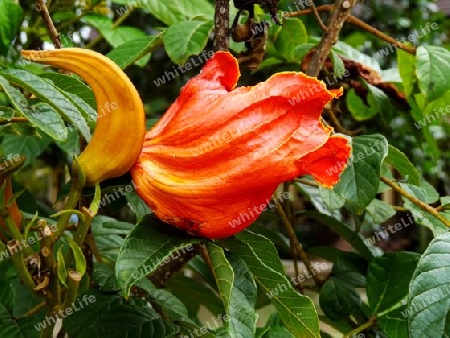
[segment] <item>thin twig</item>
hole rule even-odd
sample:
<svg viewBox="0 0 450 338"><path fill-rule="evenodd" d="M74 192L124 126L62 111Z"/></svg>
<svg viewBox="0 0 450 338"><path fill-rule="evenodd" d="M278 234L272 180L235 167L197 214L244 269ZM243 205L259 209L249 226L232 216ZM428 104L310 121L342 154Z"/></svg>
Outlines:
<svg viewBox="0 0 450 338"><path fill-rule="evenodd" d="M323 22L320 17L316 7L313 1L309 2L311 3L310 8L313 15L320 28L321 28L323 32L327 32L328 28Z"/></svg>
<svg viewBox="0 0 450 338"><path fill-rule="evenodd" d="M432 215L448 227L450 227L450 221L448 220L442 215L434 208L427 204L421 201L407 192L407 191L402 188L397 184L389 179L381 175L380 179L381 181L389 186L394 190L415 204L423 210L431 214Z"/></svg>
<svg viewBox="0 0 450 338"><path fill-rule="evenodd" d="M48 10L46 5L45 4L44 0L36 0L36 8L37 10L40 14L48 31L49 35L50 38L53 44L56 49L61 49L62 47L61 39L59 34L55 27Z"/></svg>
<svg viewBox="0 0 450 338"><path fill-rule="evenodd" d="M14 117L10 119L0 119L0 125L3 125L11 123L23 123L28 122L28 120L27 118L19 117Z"/></svg>
<svg viewBox="0 0 450 338"><path fill-rule="evenodd" d="M229 0L216 0L215 15L215 24L214 47L215 51L229 51Z"/></svg>
<svg viewBox="0 0 450 338"><path fill-rule="evenodd" d="M306 269L310 272L316 284L320 286L324 283L318 276L307 255L297 237L295 233L291 223L287 217L282 207L279 203L276 198L272 198L277 208L277 210L286 229L288 233L289 238L291 239L294 246L296 250L298 255L305 265Z"/></svg>
<svg viewBox="0 0 450 338"><path fill-rule="evenodd" d="M375 316L371 318L367 321L367 322L356 328L350 332L343 336L345 337L342 338L349 338L354 337L359 333L367 329L372 326L376 323L377 317Z"/></svg>

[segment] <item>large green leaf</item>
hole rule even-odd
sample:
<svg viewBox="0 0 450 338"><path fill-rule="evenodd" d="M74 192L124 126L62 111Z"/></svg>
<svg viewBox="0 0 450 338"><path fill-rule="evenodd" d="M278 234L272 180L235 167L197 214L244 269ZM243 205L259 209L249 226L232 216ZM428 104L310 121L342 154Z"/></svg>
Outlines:
<svg viewBox="0 0 450 338"><path fill-rule="evenodd" d="M447 233L434 239L422 256L413 275L409 288L409 292L408 309L404 311L408 316L408 323L410 332L416 338L428 337L432 338L439 337L447 337L450 331L449 321L450 299L450 292L449 288L450 280L450 234Z"/></svg>
<svg viewBox="0 0 450 338"><path fill-rule="evenodd" d="M94 283L98 286L100 291L104 292L115 291L119 291L120 289L116 280L115 275L113 269L109 265L102 263L94 263L94 271L92 277Z"/></svg>
<svg viewBox="0 0 450 338"><path fill-rule="evenodd" d="M188 309L190 314L198 314L201 305L208 309L214 316L223 315L225 311L223 303L218 295L211 287L199 282L199 281L187 277L182 274L179 274L169 279L166 283L167 289L174 295L183 302Z"/></svg>
<svg viewBox="0 0 450 338"><path fill-rule="evenodd" d="M14 294L9 280L1 280L0 283L0 336L6 338L35 338L39 337L39 331L35 329L38 325L41 316L35 316L27 318L20 318L18 319L13 316L14 300Z"/></svg>
<svg viewBox="0 0 450 338"><path fill-rule="evenodd" d="M106 56L116 63L122 69L126 68L140 59L147 54L152 52L160 46L162 45L162 37L160 33L159 35L149 36L141 38L134 40L128 41L115 48L109 53Z"/></svg>
<svg viewBox="0 0 450 338"><path fill-rule="evenodd" d="M305 44L307 41L307 34L306 29L303 23L300 19L296 18L287 18L283 20L283 26L275 41L275 47L281 55L285 57L287 61L299 61L294 58L294 51L297 46Z"/></svg>
<svg viewBox="0 0 450 338"><path fill-rule="evenodd" d="M412 93L414 87L414 83L415 83L417 79L415 73L415 69L416 57L405 51L400 49L396 51L397 55L397 59L398 69L401 77L404 90L406 97L409 97Z"/></svg>
<svg viewBox="0 0 450 338"><path fill-rule="evenodd" d="M372 218L372 222L375 223L382 223L386 221L395 215L396 213L395 209L391 206L382 200L374 199L367 207L366 209L368 214L370 214Z"/></svg>
<svg viewBox="0 0 450 338"><path fill-rule="evenodd" d="M397 170L404 178L408 178L408 182L415 185L419 185L421 180L420 175L414 165L410 161L406 155L398 149L391 145L388 145L388 154L384 160L385 163L389 164Z"/></svg>
<svg viewBox="0 0 450 338"><path fill-rule="evenodd" d="M200 20L192 20L187 21L179 22L170 26L166 31L163 38L165 48L172 61L177 64L184 64L189 56L201 54L208 40L209 34L213 26L213 20L206 21ZM206 61L206 57L202 60L198 60L202 63Z"/></svg>
<svg viewBox="0 0 450 338"><path fill-rule="evenodd" d="M125 236L134 228L133 224L125 222L121 222L103 215L99 215L94 218L91 227L98 249L104 260L107 259L112 262L117 261L117 256L122 245Z"/></svg>
<svg viewBox="0 0 450 338"><path fill-rule="evenodd" d="M13 106L22 116L27 118L30 122L32 124L54 139L59 140L63 140L67 138L68 134L67 130L62 119L54 109L49 105L45 103L38 103L30 107L27 101L23 95L19 90L10 85L4 77L0 76L0 88L2 88L8 97Z"/></svg>
<svg viewBox="0 0 450 338"><path fill-rule="evenodd" d="M97 107L94 95L92 89L81 81L79 78L74 75L70 75L53 72L51 73L47 72L39 75L40 77L48 79L52 81L54 85L67 92L74 94L82 99L93 109ZM97 117L96 116L95 110L93 117Z"/></svg>
<svg viewBox="0 0 450 338"><path fill-rule="evenodd" d="M206 0L169 0L165 1L153 0L149 0L144 2L143 8L149 11L150 13L161 21L168 25L172 25L185 20L200 16L207 18L214 18L214 8L211 3ZM124 3L129 3L125 0L116 0L113 2Z"/></svg>
<svg viewBox="0 0 450 338"><path fill-rule="evenodd" d="M105 337L116 338L123 337L144 338L149 337L149 333L153 337L171 337L178 331L178 327L171 323L163 320L155 311L147 306L146 303L135 298L128 302L121 297L113 295L104 295L98 292L91 291L85 294L80 295L74 303L78 310L73 312L70 316L66 316L63 323L64 328L70 336L81 338L94 337Z"/></svg>
<svg viewBox="0 0 450 338"><path fill-rule="evenodd" d="M331 319L336 320L343 319L352 314L354 310L358 307L361 301L359 293L353 285L352 285L345 279L337 277L332 277L327 280L320 290L320 296L319 300L321 308L326 315Z"/></svg>
<svg viewBox="0 0 450 338"><path fill-rule="evenodd" d="M35 158L41 154L50 143L51 139L47 137L40 138L36 136L18 136L10 134L6 134L3 138L1 145L5 157L17 155L21 155L25 156L25 165L32 163Z"/></svg>
<svg viewBox="0 0 450 338"><path fill-rule="evenodd" d="M76 105L56 87L50 82L24 70L15 70L11 69L3 72L2 75L11 82L19 85L32 93L42 101L50 105L62 116L76 128L88 142L90 139L90 130L80 111Z"/></svg>
<svg viewBox="0 0 450 338"><path fill-rule="evenodd" d="M207 243L207 246L218 288L227 313L229 317L229 321L218 337L232 337L241 335L247 337L251 337L255 336L257 315L254 309L256 301L256 285L252 275L244 262L235 256L231 256L229 261L225 256L224 250L215 244Z"/></svg>
<svg viewBox="0 0 450 338"><path fill-rule="evenodd" d="M158 220L152 216L147 216L142 219L140 223L133 228L124 241L119 253L116 264L116 276L119 284L125 296L129 295L130 287L142 278L156 270L159 266L179 257L183 252L193 250L192 244L198 243L202 241L201 239L190 237L184 233L179 232Z"/></svg>
<svg viewBox="0 0 450 338"><path fill-rule="evenodd" d="M450 51L449 51L442 47L436 46L419 46L417 49L416 59L417 75L419 88L429 101L431 101L443 95L446 91L450 90L450 79L448 75L450 72Z"/></svg>
<svg viewBox="0 0 450 338"><path fill-rule="evenodd" d="M95 14L83 15L83 19L89 24L97 28L102 35L111 46L117 47L123 44L128 41L147 37L147 35L142 31L135 27L123 26L113 27L113 23L111 19L105 16Z"/></svg>
<svg viewBox="0 0 450 338"><path fill-rule="evenodd" d="M362 121L367 120L374 116L379 112L372 106L367 106L364 102L362 98L356 94L355 90L352 88L347 92L346 99L346 103L349 110L353 117L358 121Z"/></svg>
<svg viewBox="0 0 450 338"><path fill-rule="evenodd" d="M159 305L170 318L173 321L185 321L190 323L195 324L189 317L188 311L185 305L177 298L173 294L168 291L164 289L159 289L154 286L150 280L143 278L135 285L147 292L147 299Z"/></svg>
<svg viewBox="0 0 450 338"><path fill-rule="evenodd" d="M356 213L361 214L369 204L376 196L380 180L381 165L388 152L388 144L384 136L380 135L366 135L364 136L357 136L352 139L352 158L351 162L340 176L340 181L334 188L335 192L342 196L353 209Z"/></svg>
<svg viewBox="0 0 450 338"><path fill-rule="evenodd" d="M407 316L404 316L406 307L407 306L403 305L398 308L383 315L376 320L382 330L390 337L401 338L409 338Z"/></svg>
<svg viewBox="0 0 450 338"><path fill-rule="evenodd" d="M376 258L370 262L367 277L367 283L366 287L368 300L370 309L373 315L381 313L393 308L401 306L401 301L407 297L408 293L408 286L415 269L420 258L419 254L411 252L397 252L387 254L381 257Z"/></svg>
<svg viewBox="0 0 450 338"><path fill-rule="evenodd" d="M0 0L0 54L7 54L8 48L18 32L24 15L24 13L19 3L12 0Z"/></svg>
<svg viewBox="0 0 450 338"><path fill-rule="evenodd" d="M235 277L233 270L230 264L225 256L224 250L220 247L212 243L207 242L207 246L208 252L211 262L213 271L216 281L219 292L225 308L228 314L230 305L230 301Z"/></svg>
<svg viewBox="0 0 450 338"><path fill-rule="evenodd" d="M318 319L317 314L311 299L300 294L294 290L291 284L285 276L276 250L272 243L264 237L247 230L236 235L236 238L230 238L222 241L233 252L246 262L256 281L265 293L271 296L271 300L278 312L281 319L292 334L299 337L320 337Z"/></svg>

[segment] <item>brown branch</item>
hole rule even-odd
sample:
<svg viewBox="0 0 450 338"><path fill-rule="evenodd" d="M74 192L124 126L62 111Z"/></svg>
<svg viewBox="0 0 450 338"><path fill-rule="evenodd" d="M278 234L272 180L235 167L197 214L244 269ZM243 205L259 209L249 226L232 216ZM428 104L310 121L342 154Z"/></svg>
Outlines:
<svg viewBox="0 0 450 338"><path fill-rule="evenodd" d="M349 15L347 19L347 22L351 24L355 25L363 29L381 39L409 53L414 54L416 53L416 48L414 47L403 44L400 42L389 36L373 27L369 25L363 21L351 15Z"/></svg>
<svg viewBox="0 0 450 338"><path fill-rule="evenodd" d="M339 34L351 10L356 3L356 0L336 0L333 11L328 23L328 30L324 33L320 42L313 56L310 64L306 72L307 75L317 77L334 44L338 41Z"/></svg>
<svg viewBox="0 0 450 338"><path fill-rule="evenodd" d="M23 123L28 122L28 120L27 118L19 117L14 117L10 119L0 119L0 125L2 125L12 123Z"/></svg>
<svg viewBox="0 0 450 338"><path fill-rule="evenodd" d="M229 0L216 0L215 15L215 24L214 47L215 51L229 51Z"/></svg>
<svg viewBox="0 0 450 338"><path fill-rule="evenodd" d="M450 227L450 221L448 220L434 208L427 204L421 201L412 195L402 188L397 184L386 177L382 176L379 178L382 182L389 186L394 190L415 204L423 210L431 214L441 222L448 227Z"/></svg>
<svg viewBox="0 0 450 338"><path fill-rule="evenodd" d="M347 22L360 28L389 43L394 45L400 49L404 50L412 54L415 54L417 48L403 44L391 37L352 15L349 14L347 18ZM307 9L295 12L287 13L284 14L285 17L293 17L311 14L314 14L314 9L310 8L311 9ZM318 13L321 12L332 12L334 6L330 5L324 5L314 8Z"/></svg>
<svg viewBox="0 0 450 338"><path fill-rule="evenodd" d="M49 35L50 38L53 44L56 49L61 49L62 47L61 39L59 34L55 27L48 10L45 4L44 0L36 0L36 8L39 13L41 16L47 28Z"/></svg>
<svg viewBox="0 0 450 338"><path fill-rule="evenodd" d="M272 198L277 208L277 210L285 227L292 244L297 252L298 255L304 264L306 268L312 276L317 286L320 286L325 282L321 280L317 274L301 244L298 240L291 223L288 218L282 207L276 198Z"/></svg>

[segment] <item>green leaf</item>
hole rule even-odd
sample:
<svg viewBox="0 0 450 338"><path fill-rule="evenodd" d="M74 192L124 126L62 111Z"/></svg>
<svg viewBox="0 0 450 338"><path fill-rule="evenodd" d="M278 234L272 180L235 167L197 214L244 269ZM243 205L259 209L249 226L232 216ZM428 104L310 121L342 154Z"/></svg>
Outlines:
<svg viewBox="0 0 450 338"><path fill-rule="evenodd" d="M320 195L324 202L330 210L340 209L345 204L345 200L332 189L329 189L322 186L319 186L319 191Z"/></svg>
<svg viewBox="0 0 450 338"><path fill-rule="evenodd" d="M331 50L330 52L330 56L333 66L333 73L336 78L344 77L342 76L344 75L346 70L343 62L341 58L335 51Z"/></svg>
<svg viewBox="0 0 450 338"><path fill-rule="evenodd" d="M0 0L0 50L5 56L8 51L8 47L10 47L11 43L17 34L19 30L24 14L20 4L12 0Z"/></svg>
<svg viewBox="0 0 450 338"><path fill-rule="evenodd" d="M77 96L87 103L91 108L96 109L97 105L95 99L92 89L88 86L81 80L77 76L57 73L54 72L50 73L49 72L38 75L42 78L50 79L54 85L66 92L68 92ZM93 118L95 119L97 114L94 110Z"/></svg>
<svg viewBox="0 0 450 338"><path fill-rule="evenodd" d="M388 145L388 154L384 160L384 162L390 165L398 171L405 179L407 178L410 183L415 185L419 185L421 180L420 175L414 165L410 161L406 155L398 149L391 145Z"/></svg>
<svg viewBox="0 0 450 338"><path fill-rule="evenodd" d="M450 113L450 89L443 94L443 95L436 99L428 103L423 110L424 118L418 123L419 127L421 124L420 122L424 123L428 125L441 125L444 120L445 122L445 116Z"/></svg>
<svg viewBox="0 0 450 338"><path fill-rule="evenodd" d="M86 260L81 249L75 241L71 238L67 236L63 236L67 241L73 253L75 261L76 271L77 271L83 276L86 271Z"/></svg>
<svg viewBox="0 0 450 338"><path fill-rule="evenodd" d="M224 250L220 247L212 243L207 242L207 248L211 261L213 271L217 284L220 295L227 313L229 313L231 294L235 277L233 270L230 264L225 256Z"/></svg>
<svg viewBox="0 0 450 338"><path fill-rule="evenodd" d="M303 194L307 196L316 209L322 213L331 216L338 219L341 217L340 212L336 210L332 210L328 207L320 193L320 187L315 187L302 183L296 182L295 185ZM346 202L339 199L344 203ZM331 194L330 197L331 199Z"/></svg>
<svg viewBox="0 0 450 338"><path fill-rule="evenodd" d="M377 318L377 322L382 330L390 337L401 338L409 338L407 317L403 315L406 308L404 305L399 308L389 312L382 316Z"/></svg>
<svg viewBox="0 0 450 338"><path fill-rule="evenodd" d="M226 312L230 317L225 329L221 333L220 337L232 337L240 335L247 337L251 337L255 336L257 315L254 310L256 301L256 285L252 275L243 261L234 256L230 256L230 263L225 256L224 250L215 244L208 242L207 247L216 281Z"/></svg>
<svg viewBox="0 0 450 338"><path fill-rule="evenodd" d="M50 106L44 103L38 103L30 107L28 106L28 102L20 91L10 85L4 77L0 76L0 86L5 92L14 107L22 116L27 118L31 124L35 126L54 139L63 140L67 138L68 133L63 121L56 111Z"/></svg>
<svg viewBox="0 0 450 338"><path fill-rule="evenodd" d="M150 280L144 278L135 284L148 293L146 298L151 301L159 305L172 321L182 321L190 323L195 324L189 317L188 311L185 305L177 298L173 294L168 291L164 289L159 289L154 286Z"/></svg>
<svg viewBox="0 0 450 338"><path fill-rule="evenodd" d="M364 103L363 99L358 96L352 87L347 93L346 99L346 103L349 110L353 117L358 121L364 121L369 119L376 115L379 112L372 106L368 106Z"/></svg>
<svg viewBox="0 0 450 338"><path fill-rule="evenodd" d="M409 292L408 309L404 312L408 314L408 322L409 330L416 337L445 337L449 331L448 323L450 304L449 290L450 278L450 233L447 233L432 240L430 244L422 256L413 275L409 288Z"/></svg>
<svg viewBox="0 0 450 338"><path fill-rule="evenodd" d="M106 56L116 63L121 69L125 69L130 65L134 63L146 55L152 52L162 45L162 34L152 36L148 36L144 38L128 41L115 48L110 52Z"/></svg>
<svg viewBox="0 0 450 338"><path fill-rule="evenodd" d="M197 55L201 53L205 47L208 40L209 34L213 26L213 21L192 20L188 21L179 22L170 26L166 31L163 38L165 48L167 53L174 63L179 64L184 64L190 55Z"/></svg>
<svg viewBox="0 0 450 338"><path fill-rule="evenodd" d="M198 314L201 305L208 309L214 316L223 315L224 311L223 303L215 291L213 291L210 287L191 278L179 274L168 280L166 284L170 292L183 302L191 314Z"/></svg>
<svg viewBox="0 0 450 338"><path fill-rule="evenodd" d="M134 224L118 221L112 218L100 215L97 215L94 219L91 226L94 237L99 251L104 260L106 259L114 263L117 259L117 256L125 236L134 228Z"/></svg>
<svg viewBox="0 0 450 338"><path fill-rule="evenodd" d="M381 69L379 62L374 58L366 54L362 53L341 40L339 40L332 49L340 55L351 60L361 63L370 67L375 70L380 71Z"/></svg>
<svg viewBox="0 0 450 338"><path fill-rule="evenodd" d="M83 19L89 24L95 27L99 31L109 44L115 48L123 44L128 41L148 37L145 33L136 27L122 26L117 27L113 27L113 23L111 19L101 15L93 14L83 16Z"/></svg>
<svg viewBox="0 0 450 338"><path fill-rule="evenodd" d="M66 280L67 276L67 272L65 264L64 256L62 252L62 249L61 246L58 250L57 255L57 272L58 278L61 283L62 284L67 287Z"/></svg>
<svg viewBox="0 0 450 338"><path fill-rule="evenodd" d="M364 258L369 261L374 257L374 254L365 243L361 235L357 233L349 227L344 223L339 221L334 218L320 213L316 211L306 211L304 212L297 213L297 216L302 217L310 217L315 219L328 226L332 230L338 234L343 238Z"/></svg>
<svg viewBox="0 0 450 338"><path fill-rule="evenodd" d="M396 51L397 57L397 63L399 72L401 77L404 90L406 98L412 94L414 86L416 80L415 69L416 57L405 51L399 49Z"/></svg>
<svg viewBox="0 0 450 338"><path fill-rule="evenodd" d="M11 82L19 85L32 93L37 97L54 108L62 116L79 130L82 136L88 141L90 140L90 130L81 113L78 109L66 96L62 94L58 88L48 81L26 71L14 69L3 71L2 75Z"/></svg>
<svg viewBox="0 0 450 338"><path fill-rule="evenodd" d="M450 72L450 51L449 51L442 47L436 46L418 46L416 55L417 61L416 61L418 84L421 91L426 97L430 101L438 98L450 89L450 79L448 75Z"/></svg>
<svg viewBox="0 0 450 338"><path fill-rule="evenodd" d="M381 165L388 152L388 144L384 136L380 135L366 135L364 136L357 136L352 138L352 158L350 163L340 177L339 183L334 187L334 191L343 197L354 210L357 214L361 214L364 210L376 196L380 180Z"/></svg>
<svg viewBox="0 0 450 338"><path fill-rule="evenodd" d="M143 218L140 223L133 228L124 241L119 253L116 264L116 276L124 296L128 296L132 285L142 278L156 270L159 266L179 257L187 251L193 250L192 244L201 242L203 240L190 237L183 233L179 232L151 216Z"/></svg>
<svg viewBox="0 0 450 338"><path fill-rule="evenodd" d="M26 318L20 318L18 319L13 316L14 300L14 293L11 284L9 280L0 280L0 316L1 320L0 331L0 336L7 338L30 338L39 337L38 332L35 328L39 322L41 316L34 316Z"/></svg>
<svg viewBox="0 0 450 338"><path fill-rule="evenodd" d="M387 94L386 94L380 89L366 82L366 84L368 91L368 102L371 107L380 113L382 119L385 124L388 125L391 123L394 109L389 98Z"/></svg>
<svg viewBox="0 0 450 338"><path fill-rule="evenodd" d="M306 29L301 19L295 18L285 18L283 21L283 26L277 37L275 41L275 47L281 55L285 57L287 61L297 61L294 57L294 51L297 46L307 43L307 34Z"/></svg>
<svg viewBox="0 0 450 338"><path fill-rule="evenodd" d="M332 320L339 320L348 317L359 306L361 299L358 291L347 280L336 277L332 277L327 280L320 290L320 296L319 298L320 306L324 313Z"/></svg>
<svg viewBox="0 0 450 338"><path fill-rule="evenodd" d="M169 1L149 0L144 2L143 7L145 9L154 16L169 26L185 20L200 16L207 18L214 18L214 7L206 0L185 0ZM116 0L113 2L122 3L127 3L127 0Z"/></svg>
<svg viewBox="0 0 450 338"><path fill-rule="evenodd" d="M257 287L253 276L248 267L242 259L234 255L230 255L229 261L234 272L235 279L234 277L233 285L229 307L229 320L226 325L231 336L254 337L256 332L256 324L258 317L258 315L255 310L257 295Z"/></svg>
<svg viewBox="0 0 450 338"><path fill-rule="evenodd" d="M395 209L391 206L382 200L374 199L367 207L366 209L368 213L372 216L372 222L375 223L382 223L386 221L395 215L396 213Z"/></svg>
<svg viewBox="0 0 450 338"><path fill-rule="evenodd" d="M120 288L116 280L114 272L112 268L107 265L103 263L94 263L94 270L92 278L94 283L99 287L99 291L106 292L112 292L119 291Z"/></svg>
<svg viewBox="0 0 450 338"><path fill-rule="evenodd" d="M51 142L51 139L47 137L40 138L35 136L19 136L8 134L3 137L1 145L5 157L17 155L17 154L25 156L25 160L24 165L27 165L33 162L35 158L41 154Z"/></svg>
<svg viewBox="0 0 450 338"><path fill-rule="evenodd" d="M156 312L139 299L133 298L129 303L119 296L109 295L104 295L98 292L89 291L91 292L79 296L74 303L77 307L78 311L74 311L70 316L66 316L63 323L64 328L70 336L81 338L96 337L104 337L117 338L122 337L145 338L149 337L149 334L154 337L173 337L176 332L178 332L178 327L171 323L163 320ZM84 305L81 309L79 304Z"/></svg>
<svg viewBox="0 0 450 338"><path fill-rule="evenodd" d="M367 285L366 283L368 301L372 316L400 306L402 300L406 298L408 294L408 286L420 257L419 254L411 252L397 252L395 253L389 253L381 257L376 258L370 262L367 277Z"/></svg>
<svg viewBox="0 0 450 338"><path fill-rule="evenodd" d="M15 111L14 109L9 107L5 107L1 106L0 109L0 119L10 121L13 117L15 113Z"/></svg>
<svg viewBox="0 0 450 338"><path fill-rule="evenodd" d="M246 262L256 281L266 294L270 295L271 300L278 312L283 322L291 333L300 337L320 337L319 332L319 326L317 314L311 299L300 294L294 290L290 283L284 275L282 266L275 248L271 242L263 236L255 234L247 230L236 235L236 238L231 238L223 240L224 244L228 247L237 255Z"/></svg>
<svg viewBox="0 0 450 338"><path fill-rule="evenodd" d="M138 222L146 215L151 214L152 212L150 208L147 205L139 196L135 191L126 194L126 198L132 210L135 212Z"/></svg>

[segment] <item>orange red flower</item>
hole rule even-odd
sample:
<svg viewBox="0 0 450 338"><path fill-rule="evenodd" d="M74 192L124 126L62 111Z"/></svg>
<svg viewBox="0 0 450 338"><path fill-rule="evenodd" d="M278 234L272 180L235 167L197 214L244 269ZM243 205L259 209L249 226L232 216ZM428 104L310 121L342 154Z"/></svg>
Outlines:
<svg viewBox="0 0 450 338"><path fill-rule="evenodd" d="M141 153L131 172L138 193L160 219L192 234L212 239L228 237L246 228L257 218L264 208L279 184L302 175L310 175L320 184L330 188L337 183L344 167L338 163L347 163L351 150L347 138L332 134L332 129L323 125L320 120L322 110L329 101L340 96L343 90L327 90L324 83L301 73L289 72L276 74L253 87L241 87L235 88L240 74L236 59L229 52L217 52L205 65L200 75L190 80L182 89L180 95L153 129L147 132ZM299 93L307 93L298 101ZM340 170L327 170L334 167Z"/></svg>

